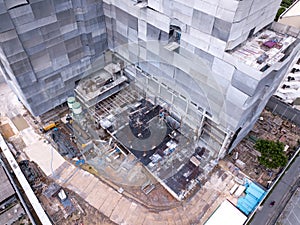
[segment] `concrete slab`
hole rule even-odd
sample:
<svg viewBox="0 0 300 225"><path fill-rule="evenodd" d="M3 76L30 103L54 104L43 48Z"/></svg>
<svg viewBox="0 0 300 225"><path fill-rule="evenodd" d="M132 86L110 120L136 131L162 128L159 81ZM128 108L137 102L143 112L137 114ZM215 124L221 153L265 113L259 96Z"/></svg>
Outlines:
<svg viewBox="0 0 300 225"><path fill-rule="evenodd" d="M118 224L121 224L124 220L127 215L128 210L131 204L131 202L127 199L123 197L122 197L113 211L111 216L110 219L114 222Z"/></svg>
<svg viewBox="0 0 300 225"><path fill-rule="evenodd" d="M92 179L91 180L86 188L81 192L81 196L83 199L87 198L90 192L95 188L98 181L98 179L96 178Z"/></svg>
<svg viewBox="0 0 300 225"><path fill-rule="evenodd" d="M99 195L98 191L99 191L97 187L100 183L100 181L98 181L95 187L90 193L85 200L91 205L97 209L99 208L98 197L98 193Z"/></svg>
<svg viewBox="0 0 300 225"><path fill-rule="evenodd" d="M21 131L29 127L26 121L21 115L17 115L17 116L12 118L12 121L18 130Z"/></svg>
<svg viewBox="0 0 300 225"><path fill-rule="evenodd" d="M33 128L32 127L28 127L30 128L27 128L19 132L20 135L24 142L26 146L34 146L37 141L41 139L41 136L36 133L35 132ZM46 144L45 145L46 147Z"/></svg>
<svg viewBox="0 0 300 225"><path fill-rule="evenodd" d="M107 192L109 196L102 205L99 210L105 215L108 217L110 217L112 213L122 196L122 195L118 193L112 189L107 189L109 190Z"/></svg>
<svg viewBox="0 0 300 225"><path fill-rule="evenodd" d="M167 218L166 219L167 224L172 225L176 224L176 220L179 220L180 223L180 217L175 218L175 216L170 210L168 211L163 211L159 212L159 217L163 218ZM179 222L178 224L180 224Z"/></svg>
<svg viewBox="0 0 300 225"><path fill-rule="evenodd" d="M24 151L32 161L36 162L45 174L48 176L52 175L56 169L58 169L65 161L64 159L51 145L47 144L40 140L36 140L36 142L32 142L29 146L24 149Z"/></svg>
<svg viewBox="0 0 300 225"><path fill-rule="evenodd" d="M97 191L98 189L97 195L98 199L97 197L98 204L97 209L99 209L103 204L106 200L106 199L111 197L109 196L108 192L109 193L113 194L114 193L111 188L104 184L100 181L98 186L96 186Z"/></svg>
<svg viewBox="0 0 300 225"><path fill-rule="evenodd" d="M181 216L183 216L181 218L182 224L191 224L191 223L190 219L186 217L186 216L182 214Z"/></svg>
<svg viewBox="0 0 300 225"><path fill-rule="evenodd" d="M54 175L52 175L53 178L57 180L58 183L65 183L68 179L74 172L76 168L71 164L66 161L56 170L55 169Z"/></svg>
<svg viewBox="0 0 300 225"><path fill-rule="evenodd" d="M144 223L143 221L143 225L149 225L153 224L158 225L168 225L168 220L167 222L166 218L161 218L157 217L157 214L153 213L149 214L149 212L146 217Z"/></svg>
<svg viewBox="0 0 300 225"><path fill-rule="evenodd" d="M80 173L76 173L70 180L69 183L73 185L74 186L76 186L79 190L83 192L87 187L91 181L92 180L94 179L93 175L92 175L85 171L81 170L81 172Z"/></svg>
<svg viewBox="0 0 300 225"><path fill-rule="evenodd" d="M86 191L87 188L91 186L89 185L95 182L92 181L98 180L94 177L92 176L86 176L88 177L84 178L84 182L86 186L85 187L83 186L81 190L79 192L81 197L85 198L87 195L85 195Z"/></svg>
<svg viewBox="0 0 300 225"><path fill-rule="evenodd" d="M23 215L25 214L25 213L21 205L20 204L16 204L16 205L9 209L3 213L1 213L0 218L0 224L12 224L16 221Z"/></svg>
<svg viewBox="0 0 300 225"><path fill-rule="evenodd" d="M146 216L147 212L142 206L135 204L137 203L132 203L127 214L128 215L125 219L124 217L124 224L143 224L144 221Z"/></svg>
<svg viewBox="0 0 300 225"><path fill-rule="evenodd" d="M147 214L143 223L143 225L148 225L155 224L154 220L155 221L154 215L151 213L152 214Z"/></svg>

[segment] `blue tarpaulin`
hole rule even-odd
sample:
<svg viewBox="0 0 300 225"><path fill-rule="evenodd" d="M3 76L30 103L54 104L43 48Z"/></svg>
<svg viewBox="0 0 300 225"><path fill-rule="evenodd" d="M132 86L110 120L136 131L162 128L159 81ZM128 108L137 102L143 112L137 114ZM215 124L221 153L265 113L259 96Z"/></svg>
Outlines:
<svg viewBox="0 0 300 225"><path fill-rule="evenodd" d="M247 215L248 215L252 212L262 199L266 192L266 191L256 184L252 182L253 183L246 183L247 188L246 189L245 191L246 195L242 197L241 196L238 200L237 208L238 208Z"/></svg>
<svg viewBox="0 0 300 225"><path fill-rule="evenodd" d="M249 194L250 194L255 197L255 198L259 200L264 196L265 192L264 190L254 183L251 183L247 189L246 188L246 193Z"/></svg>

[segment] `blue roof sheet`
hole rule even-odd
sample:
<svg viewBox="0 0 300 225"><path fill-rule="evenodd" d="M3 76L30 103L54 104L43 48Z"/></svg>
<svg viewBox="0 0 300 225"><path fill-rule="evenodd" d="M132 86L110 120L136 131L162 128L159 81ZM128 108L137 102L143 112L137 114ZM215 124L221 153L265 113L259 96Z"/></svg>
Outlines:
<svg viewBox="0 0 300 225"><path fill-rule="evenodd" d="M245 192L246 192L246 195L242 197L239 198L238 201L237 207L243 212L247 215L253 211L260 201L265 194L266 192L260 187L254 183L253 182L249 184L249 185Z"/></svg>
<svg viewBox="0 0 300 225"><path fill-rule="evenodd" d="M249 194L250 194L259 200L264 196L265 192L264 190L254 183L251 183L247 189L246 188L246 193Z"/></svg>

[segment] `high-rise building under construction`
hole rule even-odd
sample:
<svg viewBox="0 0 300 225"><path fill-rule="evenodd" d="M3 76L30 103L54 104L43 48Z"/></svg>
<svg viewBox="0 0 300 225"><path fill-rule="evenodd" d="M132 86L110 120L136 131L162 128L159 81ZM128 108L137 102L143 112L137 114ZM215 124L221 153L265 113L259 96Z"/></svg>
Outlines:
<svg viewBox="0 0 300 225"><path fill-rule="evenodd" d="M81 79L88 75L87 71L91 64L108 60L106 52L110 51L126 61L123 68L125 74L147 93L148 97L168 105L168 109L183 123L187 124L195 130L200 141L207 147L215 150L220 157L233 148L250 130L270 97L277 88L290 67L299 51L299 30L273 21L281 0L249 1L228 0L74 0L0 0L0 68L7 81L23 103L33 115L39 115L66 101L68 96L73 95L74 88Z"/></svg>

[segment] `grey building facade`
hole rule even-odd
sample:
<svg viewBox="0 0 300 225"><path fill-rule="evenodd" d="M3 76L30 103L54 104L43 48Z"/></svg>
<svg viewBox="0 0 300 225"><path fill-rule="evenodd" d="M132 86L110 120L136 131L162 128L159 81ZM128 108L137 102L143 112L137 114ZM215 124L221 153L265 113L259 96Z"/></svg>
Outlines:
<svg viewBox="0 0 300 225"><path fill-rule="evenodd" d="M1 67L6 78L24 104L34 115L38 115L66 101L67 96L72 94L76 82L80 80L91 63L109 49L130 62L125 70L147 94L159 103L168 105L171 112L195 130L196 137L202 145L215 151L216 157L222 157L227 150L231 150L250 130L270 97L274 92L287 72L299 48L299 31L291 27L272 22L281 1L268 0L264 1L251 0L247 1L227 0L144 0L140 1L130 0L101 0L97 1L55 0L28 1L18 0L1 2L0 21ZM268 41L276 44L269 48Z"/></svg>
<svg viewBox="0 0 300 225"><path fill-rule="evenodd" d="M86 68L94 58L103 53L107 48L107 39L105 23L105 18L103 12L102 1L58 1L50 0L36 1L9 0L5 1L0 1L0 40L1 46L0 56L1 60L0 67L7 81L17 94L19 98L30 111L33 115L37 116L66 101L67 96L72 95L76 80L80 79Z"/></svg>
<svg viewBox="0 0 300 225"><path fill-rule="evenodd" d="M199 139L205 147L214 149L217 156L222 157L226 150L231 151L251 129L269 99L276 89L294 61L299 48L299 29L272 22L281 1L239 1L231 0L225 1L191 0L187 1L177 0L120 1L114 0L104 0L104 13L106 17L108 40L108 46L131 61L137 62L139 68L152 76L144 76L139 83L142 88L167 103L182 120L198 131ZM262 43L272 39L281 39L284 44L280 48L279 52L274 55L269 54L273 49L263 48ZM180 46L174 50L167 51L163 46L172 43L177 42ZM259 56L268 54L268 59L262 63L257 63ZM152 44L154 40L159 40L162 46ZM294 40L283 39L288 36ZM259 38L266 36L265 40ZM130 47L117 47L126 45ZM138 42L138 48L134 43ZM179 36L173 34L177 32Z"/></svg>

